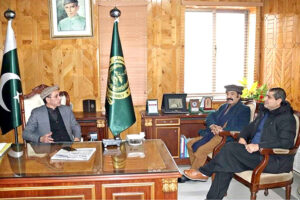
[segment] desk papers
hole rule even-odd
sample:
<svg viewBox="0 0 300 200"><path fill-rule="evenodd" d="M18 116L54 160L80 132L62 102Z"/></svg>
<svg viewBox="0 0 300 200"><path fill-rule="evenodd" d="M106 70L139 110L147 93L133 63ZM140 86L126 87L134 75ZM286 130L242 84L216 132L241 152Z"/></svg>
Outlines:
<svg viewBox="0 0 300 200"><path fill-rule="evenodd" d="M11 145L11 143L0 143L0 156L1 156L5 153L8 148L9 150L9 148Z"/></svg>
<svg viewBox="0 0 300 200"><path fill-rule="evenodd" d="M51 160L61 160L78 161L88 161L96 150L96 148L76 148L76 150L72 151L68 151L64 149L60 149L55 155L51 157Z"/></svg>

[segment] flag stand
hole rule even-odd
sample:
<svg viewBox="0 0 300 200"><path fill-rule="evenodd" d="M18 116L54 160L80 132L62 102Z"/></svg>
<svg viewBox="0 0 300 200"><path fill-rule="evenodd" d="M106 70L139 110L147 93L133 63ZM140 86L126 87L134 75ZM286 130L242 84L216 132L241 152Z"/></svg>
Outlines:
<svg viewBox="0 0 300 200"><path fill-rule="evenodd" d="M120 146L122 142L123 141L119 138L114 138L116 139L104 139L103 138L102 143L105 149L109 146L115 146L120 147Z"/></svg>
<svg viewBox="0 0 300 200"><path fill-rule="evenodd" d="M19 144L18 139L18 132L17 128L14 128L15 140L15 144L13 144L12 143L11 148L8 153L9 155L10 156L14 158L18 158L22 156L23 154L23 144Z"/></svg>

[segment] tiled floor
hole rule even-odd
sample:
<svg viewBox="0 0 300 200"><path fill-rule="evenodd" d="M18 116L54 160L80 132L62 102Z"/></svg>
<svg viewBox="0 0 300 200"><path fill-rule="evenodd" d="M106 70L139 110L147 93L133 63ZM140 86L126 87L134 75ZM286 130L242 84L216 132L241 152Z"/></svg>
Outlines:
<svg viewBox="0 0 300 200"><path fill-rule="evenodd" d="M206 182L192 181L188 181L184 183L178 183L178 200L204 200L211 184L211 178ZM239 200L250 199L250 190L245 186L233 179L232 180L228 190L227 195L223 200ZM269 195L264 197L264 190L257 192L257 200L277 200L281 199L281 200L285 199L285 188L278 188L269 190ZM294 181L292 186L292 190L291 199L294 200L299 200L300 197L297 191L298 187L300 187L300 174L295 172ZM182 170L189 168L189 166L179 166L179 169Z"/></svg>

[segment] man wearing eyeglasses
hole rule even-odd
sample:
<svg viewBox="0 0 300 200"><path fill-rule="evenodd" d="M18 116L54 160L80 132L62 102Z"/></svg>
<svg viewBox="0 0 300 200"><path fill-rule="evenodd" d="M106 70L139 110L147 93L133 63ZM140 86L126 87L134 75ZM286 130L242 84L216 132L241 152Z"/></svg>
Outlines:
<svg viewBox="0 0 300 200"><path fill-rule="evenodd" d="M61 105L61 98L59 95L59 88L56 84L55 86L48 87L43 90L40 95L43 100L45 105L39 107L32 110L30 117L23 132L23 139L30 142L39 143L39 142L44 143L63 142L80 141L81 135L81 129L79 124L78 124L70 107L68 106Z"/></svg>

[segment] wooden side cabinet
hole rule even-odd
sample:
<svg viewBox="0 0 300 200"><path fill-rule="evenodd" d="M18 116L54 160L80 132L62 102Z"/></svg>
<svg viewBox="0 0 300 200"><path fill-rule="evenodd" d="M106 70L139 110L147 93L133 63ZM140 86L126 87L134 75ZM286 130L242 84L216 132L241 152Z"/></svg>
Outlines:
<svg viewBox="0 0 300 200"><path fill-rule="evenodd" d="M97 138L99 141L103 139L107 139L108 137L107 124L105 115L104 115L100 112L91 113L83 112L74 112L75 117L78 123L80 124L81 128L82 136L84 141L89 141L90 139L90 133L97 133Z"/></svg>
<svg viewBox="0 0 300 200"><path fill-rule="evenodd" d="M193 114L162 114L161 112L156 116L147 116L144 110L141 113L141 129L145 134L147 139L162 139L166 145L171 154L175 160L177 164L189 164L189 159L180 159L180 135L182 134L189 138L198 137L198 131L205 128L205 120L208 114L201 114L197 115Z"/></svg>

